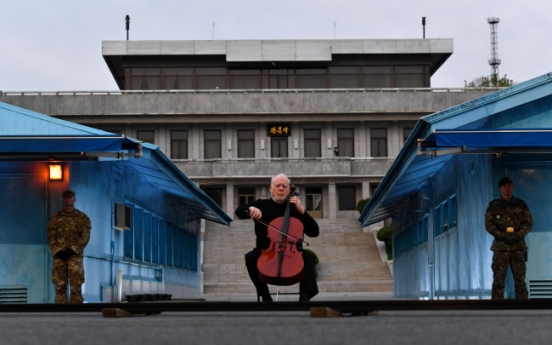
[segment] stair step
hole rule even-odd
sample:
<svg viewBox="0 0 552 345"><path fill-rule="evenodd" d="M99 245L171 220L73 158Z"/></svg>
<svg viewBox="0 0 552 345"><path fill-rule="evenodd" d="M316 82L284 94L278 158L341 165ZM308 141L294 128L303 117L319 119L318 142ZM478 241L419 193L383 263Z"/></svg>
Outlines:
<svg viewBox="0 0 552 345"><path fill-rule="evenodd" d="M313 250L321 262L317 265L319 292L391 292L393 288L392 278L386 261L382 263L373 233L364 231L356 219L317 219L320 229L320 236L316 238L305 238L311 246L305 248ZM205 256L203 263L203 288L204 294L230 295L235 294L255 294L255 290L249 278L244 263L244 254L253 248L255 244L252 220L237 220L232 222L230 227L215 223L207 222L204 237ZM292 286L280 287L280 293L298 293L298 283ZM276 293L278 286L268 286L272 293Z"/></svg>

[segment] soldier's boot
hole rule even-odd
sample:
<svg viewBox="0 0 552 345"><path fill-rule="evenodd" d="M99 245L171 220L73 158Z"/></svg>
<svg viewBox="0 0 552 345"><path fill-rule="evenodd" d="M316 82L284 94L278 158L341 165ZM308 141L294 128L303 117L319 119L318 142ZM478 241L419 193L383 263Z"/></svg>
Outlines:
<svg viewBox="0 0 552 345"><path fill-rule="evenodd" d="M528 299L528 292L526 289L525 291L517 292L516 290L516 299Z"/></svg>
<svg viewBox="0 0 552 345"><path fill-rule="evenodd" d="M504 289L493 289L492 292L492 298L493 300L497 299L500 300L504 299Z"/></svg>
<svg viewBox="0 0 552 345"><path fill-rule="evenodd" d="M82 288L82 286L80 285L75 286L71 285L70 290L70 303L83 303Z"/></svg>
<svg viewBox="0 0 552 345"><path fill-rule="evenodd" d="M67 302L67 285L57 285L57 283L55 287L56 291L55 303L60 304L66 304Z"/></svg>

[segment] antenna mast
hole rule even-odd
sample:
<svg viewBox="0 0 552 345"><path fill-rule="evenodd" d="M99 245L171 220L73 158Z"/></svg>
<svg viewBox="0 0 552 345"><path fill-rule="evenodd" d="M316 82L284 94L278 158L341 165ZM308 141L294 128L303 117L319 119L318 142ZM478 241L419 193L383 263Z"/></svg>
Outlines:
<svg viewBox="0 0 552 345"><path fill-rule="evenodd" d="M490 25L491 41L491 59L488 60L488 62L491 67L491 77L495 75L498 79L499 73L499 66L501 61L498 57L498 45L497 30L497 26L500 20L496 17L492 17L487 19Z"/></svg>

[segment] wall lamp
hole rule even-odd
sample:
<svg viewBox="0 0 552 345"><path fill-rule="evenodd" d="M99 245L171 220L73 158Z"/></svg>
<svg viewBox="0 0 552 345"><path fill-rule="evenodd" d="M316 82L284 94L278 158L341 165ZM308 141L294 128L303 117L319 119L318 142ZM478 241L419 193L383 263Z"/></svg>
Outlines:
<svg viewBox="0 0 552 345"><path fill-rule="evenodd" d="M334 152L335 156L339 156L339 147L334 147Z"/></svg>
<svg viewBox="0 0 552 345"><path fill-rule="evenodd" d="M59 181L63 180L63 168L61 164L50 164L49 167L49 177L50 181Z"/></svg>

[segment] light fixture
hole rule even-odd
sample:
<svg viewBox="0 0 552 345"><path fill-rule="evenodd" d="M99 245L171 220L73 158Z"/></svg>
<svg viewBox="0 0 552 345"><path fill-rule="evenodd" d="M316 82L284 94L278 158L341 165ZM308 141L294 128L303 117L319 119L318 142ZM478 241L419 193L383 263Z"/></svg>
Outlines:
<svg viewBox="0 0 552 345"><path fill-rule="evenodd" d="M335 156L339 156L339 147L334 147L334 152Z"/></svg>
<svg viewBox="0 0 552 345"><path fill-rule="evenodd" d="M63 180L63 169L61 164L50 164L49 167L49 179L52 181L58 181Z"/></svg>

